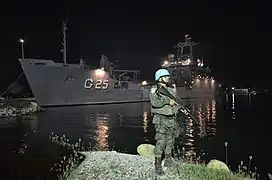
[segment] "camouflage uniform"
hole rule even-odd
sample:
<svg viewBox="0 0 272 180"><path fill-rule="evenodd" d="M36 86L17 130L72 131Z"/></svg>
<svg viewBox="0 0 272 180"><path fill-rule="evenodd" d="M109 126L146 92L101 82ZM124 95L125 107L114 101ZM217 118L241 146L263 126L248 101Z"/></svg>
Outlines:
<svg viewBox="0 0 272 180"><path fill-rule="evenodd" d="M152 123L154 124L156 131L155 139L157 140L156 145L154 151L156 159L157 158L161 158L163 151L165 151L165 155L170 155L174 145L175 139L179 134L179 130L174 111L175 111L174 107L170 106L170 98L161 94L160 95L157 91L157 87L156 85L151 88L150 95L151 109L151 113L154 115ZM167 90L174 95L176 95L175 94L172 88L168 87L167 86Z"/></svg>

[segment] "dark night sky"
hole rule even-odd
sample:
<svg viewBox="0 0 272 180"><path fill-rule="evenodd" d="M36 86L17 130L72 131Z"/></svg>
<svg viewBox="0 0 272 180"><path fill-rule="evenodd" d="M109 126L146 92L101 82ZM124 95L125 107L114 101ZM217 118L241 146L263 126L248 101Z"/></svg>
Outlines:
<svg viewBox="0 0 272 180"><path fill-rule="evenodd" d="M152 78L155 71L159 66L166 54L175 51L172 47L177 41L183 41L184 35L188 33L192 36L193 40L201 43L196 50L196 57L204 56L204 61L212 66L215 76L223 82L230 82L244 84L261 84L265 86L270 77L268 72L270 68L268 64L271 58L271 26L272 14L271 5L258 1L225 1L216 1L219 3L210 3L213 1L135 1L131 0L117 3L110 1L98 1L101 3L78 3L52 4L39 2L31 3L24 1L17 3L15 8L12 4L1 5L0 28L1 41L0 45L1 63L0 69L1 73L1 86L6 86L14 80L22 71L17 60L21 54L20 45L17 40L22 36L25 40L25 56L61 61L62 55L60 51L61 45L61 22L68 11L68 61L72 63L78 62L81 56L91 64L97 64L101 53L105 53L110 60L119 60L121 68L140 69L143 78Z"/></svg>

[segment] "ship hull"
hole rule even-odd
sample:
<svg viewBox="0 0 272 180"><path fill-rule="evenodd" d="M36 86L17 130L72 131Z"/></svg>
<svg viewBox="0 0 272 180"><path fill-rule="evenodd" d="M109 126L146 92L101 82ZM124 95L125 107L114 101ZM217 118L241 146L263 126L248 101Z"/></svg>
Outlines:
<svg viewBox="0 0 272 180"><path fill-rule="evenodd" d="M65 65L62 63L56 63L50 60L30 59L21 59L19 60L36 101L41 107L56 106L88 105L103 104L127 103L144 102L149 101L149 94L151 86L143 86L139 83L133 82L128 82L124 88L116 88L115 85L118 81L110 77L106 71L103 76L96 74L95 70L91 70L83 68L76 64L69 64ZM190 89L183 87L176 87L177 95L181 98L213 98L215 95L216 85L197 83ZM97 88L95 82L99 81L108 82L107 88ZM92 88L90 84L86 83L88 79L92 79Z"/></svg>
<svg viewBox="0 0 272 180"><path fill-rule="evenodd" d="M115 84L117 81L111 78L105 70L103 75L96 75L95 70L85 69L76 64L65 65L62 63L56 63L50 60L26 59L19 59L20 63L22 67L35 99L38 104L43 107L48 106L58 106L81 105L106 104L111 103L120 103L141 102L148 101L148 96L142 92L140 83L128 82L124 88L116 88ZM100 86L96 84L99 80Z"/></svg>

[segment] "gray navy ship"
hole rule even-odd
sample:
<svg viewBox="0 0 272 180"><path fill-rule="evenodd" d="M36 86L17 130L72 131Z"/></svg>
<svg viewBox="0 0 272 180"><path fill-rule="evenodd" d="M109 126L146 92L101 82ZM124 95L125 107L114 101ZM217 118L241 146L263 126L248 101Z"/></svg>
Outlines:
<svg viewBox="0 0 272 180"><path fill-rule="evenodd" d="M141 83L138 79L139 74L139 70L118 70L114 68L114 64L110 62L106 56L102 54L100 61L100 67L97 69L93 69L87 66L82 58L79 64L68 64L66 61L66 23L63 23L63 63L58 63L51 60L34 59L26 58L19 59L22 68L35 99L38 104L43 107L48 106L84 105L114 103L137 102L148 101L148 90L143 89Z"/></svg>
<svg viewBox="0 0 272 180"><path fill-rule="evenodd" d="M50 106L84 105L118 103L139 102L149 101L149 92L152 83L140 82L138 78L139 74L139 70L120 70L116 69L114 64L110 62L106 56L102 54L100 61L100 65L98 69L94 69L85 64L82 58L79 64L68 64L66 61L66 24L63 22L63 63L58 63L52 60L48 60L24 58L19 60L31 90L37 103L43 107ZM215 94L216 84L213 78L209 77L210 69L203 66L203 60L194 60L192 48L196 43L192 42L190 38L186 34L184 43L177 43L178 52L176 56L172 54L168 55L168 59L163 63L162 67L167 68L170 72L172 76L172 83L175 85L177 94L180 98L200 98L213 97ZM184 50L188 47L189 51Z"/></svg>

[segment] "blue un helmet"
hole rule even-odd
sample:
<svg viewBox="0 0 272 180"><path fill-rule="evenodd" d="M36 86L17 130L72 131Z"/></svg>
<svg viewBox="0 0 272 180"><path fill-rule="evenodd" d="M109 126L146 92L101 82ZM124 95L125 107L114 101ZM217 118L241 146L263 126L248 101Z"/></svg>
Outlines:
<svg viewBox="0 0 272 180"><path fill-rule="evenodd" d="M160 69L156 71L155 76L155 81L158 81L161 77L166 76L170 76L170 74L168 70L166 69Z"/></svg>

